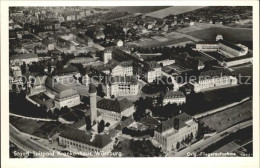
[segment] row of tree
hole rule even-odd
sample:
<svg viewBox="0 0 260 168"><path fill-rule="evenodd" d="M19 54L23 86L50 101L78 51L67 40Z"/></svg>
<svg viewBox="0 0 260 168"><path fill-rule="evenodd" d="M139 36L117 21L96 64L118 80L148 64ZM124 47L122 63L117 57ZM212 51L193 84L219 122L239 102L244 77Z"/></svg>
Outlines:
<svg viewBox="0 0 260 168"><path fill-rule="evenodd" d="M133 137L139 137L143 136L148 135L152 137L154 136L154 130L152 129L148 129L141 131L143 130L136 130L130 129L126 127L125 126L122 130L122 133L125 134L129 135Z"/></svg>

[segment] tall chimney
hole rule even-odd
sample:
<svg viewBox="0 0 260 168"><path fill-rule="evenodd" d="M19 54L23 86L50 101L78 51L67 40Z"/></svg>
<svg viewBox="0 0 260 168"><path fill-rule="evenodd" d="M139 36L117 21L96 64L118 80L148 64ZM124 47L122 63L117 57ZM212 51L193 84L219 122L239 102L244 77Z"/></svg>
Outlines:
<svg viewBox="0 0 260 168"><path fill-rule="evenodd" d="M97 118L97 107L96 96L97 92L96 88L93 84L89 84L89 88L90 104L90 111L91 125L93 125Z"/></svg>

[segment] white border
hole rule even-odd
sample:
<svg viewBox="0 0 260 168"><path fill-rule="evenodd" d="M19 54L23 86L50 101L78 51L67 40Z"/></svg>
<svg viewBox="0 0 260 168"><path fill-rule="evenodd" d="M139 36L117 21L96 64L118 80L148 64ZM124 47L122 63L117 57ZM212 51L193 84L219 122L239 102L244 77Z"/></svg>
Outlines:
<svg viewBox="0 0 260 168"><path fill-rule="evenodd" d="M22 1L1 1L1 79L1 148L1 163L3 168L22 167L37 167L39 168L48 166L49 167L75 167L102 166L106 168L118 166L123 167L131 167L135 166L138 167L142 166L147 167L163 167L167 166L172 167L186 167L191 166L194 168L199 167L199 168L207 166L220 168L218 167L246 167L250 168L259 167L259 2L257 1L209 1L131 1L52 1ZM254 156L250 158L189 158L185 157L181 158L180 157L166 158L117 158L119 159L111 158L88 158L84 159L78 158L66 159L68 158L56 159L9 159L9 109L8 105L9 95L8 88L9 83L8 68L9 63L8 58L8 38L9 34L8 23L8 6L253 6L253 53L254 57L253 62L253 71L254 77L253 81L254 85L253 90L253 128L254 132L253 149Z"/></svg>

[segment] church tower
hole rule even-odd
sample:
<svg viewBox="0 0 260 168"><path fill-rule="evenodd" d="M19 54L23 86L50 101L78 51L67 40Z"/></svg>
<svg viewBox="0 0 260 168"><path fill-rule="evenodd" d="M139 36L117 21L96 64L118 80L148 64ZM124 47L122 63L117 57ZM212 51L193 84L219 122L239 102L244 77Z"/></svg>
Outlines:
<svg viewBox="0 0 260 168"><path fill-rule="evenodd" d="M93 84L89 84L89 88L90 104L90 111L91 125L95 124L94 123L94 120L96 123L97 115L97 105L96 98L97 92L96 88Z"/></svg>

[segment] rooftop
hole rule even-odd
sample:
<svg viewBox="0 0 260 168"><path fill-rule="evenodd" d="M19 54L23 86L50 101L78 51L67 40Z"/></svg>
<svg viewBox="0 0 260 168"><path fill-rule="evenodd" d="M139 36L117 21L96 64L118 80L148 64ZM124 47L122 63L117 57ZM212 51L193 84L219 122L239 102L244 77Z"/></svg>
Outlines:
<svg viewBox="0 0 260 168"><path fill-rule="evenodd" d="M26 53L24 54L19 54L10 56L10 60L21 59L25 59L38 58L38 55L33 53Z"/></svg>
<svg viewBox="0 0 260 168"><path fill-rule="evenodd" d="M161 125L159 125L156 129L157 131L162 132L166 131L170 129L174 128L175 124L176 126L177 124L179 129L185 127L186 125L186 123L184 123L192 118L192 117L186 113L181 113L183 114L180 114L174 117L162 122Z"/></svg>
<svg viewBox="0 0 260 168"><path fill-rule="evenodd" d="M182 98L186 96L180 91L178 91L168 90L165 95L164 98Z"/></svg>
<svg viewBox="0 0 260 168"><path fill-rule="evenodd" d="M133 106L133 103L127 99L125 98L121 100L119 100L103 99L97 102L97 106L98 108L107 110L116 112L120 113L126 109L127 109Z"/></svg>
<svg viewBox="0 0 260 168"><path fill-rule="evenodd" d="M240 51L244 51L244 49L234 44L224 40L218 40L218 42L223 44L235 50Z"/></svg>
<svg viewBox="0 0 260 168"><path fill-rule="evenodd" d="M73 89L65 89L67 90L60 91L55 97L55 99L61 99L75 95L79 94L77 90Z"/></svg>
<svg viewBox="0 0 260 168"><path fill-rule="evenodd" d="M66 131L61 133L59 136L73 140L79 142L92 146L99 148L103 148L104 147L110 143L112 142L112 141L108 135L104 134L95 134L93 135L94 137L92 141L91 142L92 137L93 136L89 134L82 130L74 129L69 129Z"/></svg>

